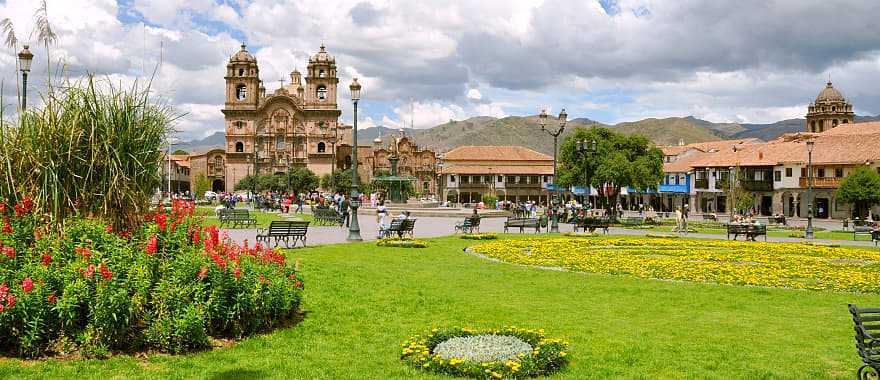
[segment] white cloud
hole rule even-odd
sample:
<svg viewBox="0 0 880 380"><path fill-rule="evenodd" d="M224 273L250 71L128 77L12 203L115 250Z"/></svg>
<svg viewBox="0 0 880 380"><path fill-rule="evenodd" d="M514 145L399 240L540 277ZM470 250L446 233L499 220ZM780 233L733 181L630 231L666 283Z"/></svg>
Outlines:
<svg viewBox="0 0 880 380"><path fill-rule="evenodd" d="M476 100L480 100L482 99L482 95L478 89L474 88L468 90L466 95L468 99Z"/></svg>

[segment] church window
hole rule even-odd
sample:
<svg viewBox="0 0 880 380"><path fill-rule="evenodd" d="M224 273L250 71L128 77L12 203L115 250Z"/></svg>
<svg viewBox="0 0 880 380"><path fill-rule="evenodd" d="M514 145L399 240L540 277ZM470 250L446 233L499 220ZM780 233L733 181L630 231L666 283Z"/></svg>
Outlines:
<svg viewBox="0 0 880 380"><path fill-rule="evenodd" d="M834 106L832 106L831 109L832 112L836 111L836 107Z"/></svg>
<svg viewBox="0 0 880 380"><path fill-rule="evenodd" d="M317 146L317 149L318 153L325 153L326 149L326 146L324 142L319 142Z"/></svg>
<svg viewBox="0 0 880 380"><path fill-rule="evenodd" d="M319 86L317 89L317 99L322 101L327 99L326 98L327 94L327 90L325 86Z"/></svg>
<svg viewBox="0 0 880 380"><path fill-rule="evenodd" d="M236 142L235 145L235 152L243 152L244 150L244 146L243 142Z"/></svg>
<svg viewBox="0 0 880 380"><path fill-rule="evenodd" d="M236 87L236 96L237 100L245 100L247 97L247 88L245 85L241 84Z"/></svg>
<svg viewBox="0 0 880 380"><path fill-rule="evenodd" d="M245 70L243 69L239 69L238 72L238 76L244 76L244 74Z"/></svg>
<svg viewBox="0 0 880 380"><path fill-rule="evenodd" d="M235 124L236 128L239 129L243 128L244 123L241 121L236 121Z"/></svg>
<svg viewBox="0 0 880 380"><path fill-rule="evenodd" d="M833 127L838 125L838 121L837 119L833 119L832 124Z"/></svg>
<svg viewBox="0 0 880 380"><path fill-rule="evenodd" d="M320 78L324 78L326 77L326 73L325 70L320 70L319 72L319 76Z"/></svg>
<svg viewBox="0 0 880 380"><path fill-rule="evenodd" d="M842 124L847 124L848 122L847 118L846 120L845 118L843 121L842 119Z"/></svg>
<svg viewBox="0 0 880 380"><path fill-rule="evenodd" d="M284 148L284 136L279 135L279 136L276 137L276 150L283 150Z"/></svg>

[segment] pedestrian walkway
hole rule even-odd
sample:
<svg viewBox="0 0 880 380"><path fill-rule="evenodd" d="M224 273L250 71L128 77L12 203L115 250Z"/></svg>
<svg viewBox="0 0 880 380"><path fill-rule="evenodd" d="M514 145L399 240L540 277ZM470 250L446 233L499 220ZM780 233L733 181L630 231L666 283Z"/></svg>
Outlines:
<svg viewBox="0 0 880 380"><path fill-rule="evenodd" d="M455 224L461 222L463 218L443 217L418 217L415 225L414 234L417 238L427 238L453 235ZM313 226L308 227L307 242L309 246L330 244L347 243L348 228L336 226ZM376 240L378 233L378 225L374 216L359 215L359 221L362 238L367 241ZM249 228L247 229L225 229L233 241L240 243L246 240L254 242L258 229ZM504 218L483 218L480 228L481 232L503 233ZM871 241L861 240L857 241L849 240L831 240L816 239L812 241L818 244L836 244L854 246L875 247ZM623 235L636 235L661 234L659 231L613 227L609 229L610 234ZM725 235L690 233L685 237L707 239L726 239ZM782 237L768 237L767 242L803 242L805 239ZM572 225L560 222L559 227L561 233L573 232ZM531 234L527 231L524 235Z"/></svg>

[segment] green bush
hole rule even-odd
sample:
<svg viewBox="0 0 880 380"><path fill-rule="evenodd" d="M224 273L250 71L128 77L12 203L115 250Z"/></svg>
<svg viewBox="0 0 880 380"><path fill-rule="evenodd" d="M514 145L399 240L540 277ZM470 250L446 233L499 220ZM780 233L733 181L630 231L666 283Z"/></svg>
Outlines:
<svg viewBox="0 0 880 380"><path fill-rule="evenodd" d="M299 307L303 284L295 270L285 264L284 256L262 246L235 245L220 237L216 227L203 228L200 218L193 217L193 203L175 202L168 214L163 210L151 215L136 233L118 233L99 220L77 219L67 221L64 233L44 233L34 228L40 221L25 200L13 207L0 202L0 218L5 224L0 239L0 326L0 350L28 357L75 351L86 357L104 357L114 350L155 350L174 353L210 348L210 338L241 338L272 327L294 315Z"/></svg>

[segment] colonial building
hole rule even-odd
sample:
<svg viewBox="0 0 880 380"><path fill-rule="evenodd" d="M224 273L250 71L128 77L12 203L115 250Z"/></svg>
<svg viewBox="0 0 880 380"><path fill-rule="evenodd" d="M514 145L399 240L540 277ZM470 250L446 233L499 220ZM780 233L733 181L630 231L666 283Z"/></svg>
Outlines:
<svg viewBox="0 0 880 380"><path fill-rule="evenodd" d="M837 191L843 179L860 166L880 171L880 122L853 123L852 107L829 82L809 108L806 123L807 132L786 134L766 143L751 141L729 141L725 144L717 144L717 149L682 149L678 147L664 148L668 162L664 164L666 179L664 183L671 190L687 193L686 201L694 212L726 212L731 186L735 186L749 193L754 200L753 208L761 215L782 214L788 216L806 217L809 203L808 197L810 162L812 163L814 216L818 218L842 218L854 216L852 206L837 198Z"/></svg>
<svg viewBox="0 0 880 380"><path fill-rule="evenodd" d="M368 182L379 174L389 174L391 170L391 162L389 158L395 155L398 159L396 175L414 177L413 186L418 195L438 195L437 182L437 157L434 151L418 145L401 130L398 136L388 136L385 144L381 138L377 137L370 146L358 146L358 169L360 178ZM346 169L351 166L351 146L349 140L340 144L337 152L340 168Z"/></svg>
<svg viewBox="0 0 880 380"><path fill-rule="evenodd" d="M553 157L519 146L464 146L453 149L444 155L441 173L441 191L443 202L455 197L459 203L475 203L481 201L483 195L493 195L502 200L521 202L530 200L547 203L549 200L548 185L552 184Z"/></svg>
<svg viewBox="0 0 880 380"><path fill-rule="evenodd" d="M289 84L281 86L268 95L261 79L257 60L243 44L240 50L230 58L225 75L226 87L226 101L222 111L225 117L226 145L222 151L213 151L193 156L193 175L204 174L212 181L214 190L233 191L235 184L242 178L251 174L271 174L287 172L292 167L307 167L319 176L330 172L335 158L334 150L337 141L350 141L351 128L338 123L341 112L337 104L337 91L338 79L335 58L327 52L323 44L317 53L310 58L304 75L295 69L291 72Z"/></svg>

